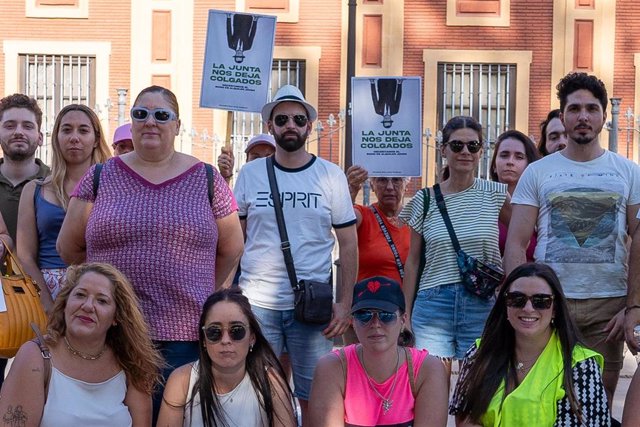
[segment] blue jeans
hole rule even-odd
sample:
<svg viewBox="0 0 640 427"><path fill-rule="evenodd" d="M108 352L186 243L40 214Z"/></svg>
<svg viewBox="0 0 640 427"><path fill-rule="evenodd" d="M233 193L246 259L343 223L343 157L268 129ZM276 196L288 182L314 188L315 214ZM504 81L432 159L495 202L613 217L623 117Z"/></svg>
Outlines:
<svg viewBox="0 0 640 427"><path fill-rule="evenodd" d="M271 345L278 358L286 346L291 363L293 374L295 394L299 399L308 400L314 371L317 363L320 358L332 350L333 342L321 334L327 325L315 325L298 322L294 318L294 310L281 311L252 306L252 310L259 322L264 335Z"/></svg>
<svg viewBox="0 0 640 427"><path fill-rule="evenodd" d="M164 390L164 385L167 379L173 370L181 366L199 359L198 341L154 341L155 346L161 353L166 364L162 372L163 383L156 388L153 397L153 417L152 426L156 424Z"/></svg>
<svg viewBox="0 0 640 427"><path fill-rule="evenodd" d="M495 302L494 298L487 300L476 296L466 291L462 283L442 285L418 291L413 309L411 323L416 339L416 348L427 349L431 354L441 357L463 359L467 351L477 338L481 337L486 320Z"/></svg>

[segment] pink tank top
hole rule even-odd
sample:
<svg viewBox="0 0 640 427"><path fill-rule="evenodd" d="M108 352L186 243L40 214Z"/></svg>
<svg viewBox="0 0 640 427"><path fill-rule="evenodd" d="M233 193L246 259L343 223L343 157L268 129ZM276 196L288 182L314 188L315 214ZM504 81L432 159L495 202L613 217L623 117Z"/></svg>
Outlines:
<svg viewBox="0 0 640 427"><path fill-rule="evenodd" d="M396 375L393 375L384 382L379 384L374 381L370 384L367 375L358 358L356 349L358 345L351 345L344 348L347 368L344 403L345 411L345 427L382 426L392 425L399 427L409 426L413 425L415 399L412 393L408 373L408 367L406 362L400 366L397 373L398 377L393 394L390 398L392 405L385 414L383 409L382 400L372 389L373 384L380 395L388 397ZM414 383L417 379L422 363L428 354L428 350L419 350L412 348L407 348L412 358L414 377ZM333 352L339 355L339 349Z"/></svg>

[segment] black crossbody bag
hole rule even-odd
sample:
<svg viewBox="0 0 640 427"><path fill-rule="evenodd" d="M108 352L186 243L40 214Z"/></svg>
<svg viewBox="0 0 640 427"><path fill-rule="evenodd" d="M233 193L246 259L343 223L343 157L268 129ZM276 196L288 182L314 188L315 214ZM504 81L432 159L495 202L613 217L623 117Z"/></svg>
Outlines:
<svg viewBox="0 0 640 427"><path fill-rule="evenodd" d="M436 202L448 231L455 251L457 256L457 262L462 280L466 290L471 293L477 296L485 299L489 299L494 296L495 290L502 282L504 277L503 269L498 266L480 261L476 258L465 253L461 248L447 211L446 206L439 184L433 186Z"/></svg>
<svg viewBox="0 0 640 427"><path fill-rule="evenodd" d="M331 321L333 302L333 286L331 282L320 282L308 280L302 280L298 281L296 273L285 223L280 197L280 193L277 184L272 156L266 158L267 171L274 209L276 216L281 243L281 247L288 275L294 294L294 317L297 321L314 324L325 324Z"/></svg>

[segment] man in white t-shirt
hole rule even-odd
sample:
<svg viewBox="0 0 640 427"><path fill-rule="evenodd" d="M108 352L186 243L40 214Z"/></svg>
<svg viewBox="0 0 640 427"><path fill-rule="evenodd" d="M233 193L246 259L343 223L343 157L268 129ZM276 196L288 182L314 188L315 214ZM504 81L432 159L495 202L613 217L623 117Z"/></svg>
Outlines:
<svg viewBox="0 0 640 427"><path fill-rule="evenodd" d="M306 152L306 142L317 114L315 108L306 102L300 91L294 86L286 85L279 89L273 101L262 107L262 118L276 142L274 161L276 179L281 197L284 217L298 280L304 279L326 282L331 279L331 256L334 243L333 230L338 241L341 273L331 322L327 325L315 325L298 322L293 316L294 300L292 289L285 265L267 173L265 157L246 164L240 171L234 191L246 240L241 266L242 272L238 283L250 301L264 333L278 356L285 345L291 361L296 395L299 399L304 420L315 366L320 357L332 349L332 338L345 332L350 323L350 307L357 269L357 245L356 222L345 175L338 166Z"/></svg>
<svg viewBox="0 0 640 427"><path fill-rule="evenodd" d="M627 249L629 234L635 230L638 223L637 215L640 202L640 167L629 160L600 146L599 136L606 119L607 93L604 84L596 77L581 73L570 73L561 80L557 87L562 119L568 138L566 148L529 165L523 174L512 197L513 210L505 250L505 270L509 272L525 261L525 251L535 227L537 226L537 244L534 255L536 262L543 262L553 267L560 279L573 317L588 346L603 354L605 361L603 379L610 404L614 393L623 360L622 356L624 332L625 303L627 291Z"/></svg>

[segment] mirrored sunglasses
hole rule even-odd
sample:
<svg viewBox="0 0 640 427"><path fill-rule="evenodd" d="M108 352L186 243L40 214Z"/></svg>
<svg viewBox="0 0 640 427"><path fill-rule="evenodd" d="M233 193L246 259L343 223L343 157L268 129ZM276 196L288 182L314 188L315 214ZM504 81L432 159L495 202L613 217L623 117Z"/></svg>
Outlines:
<svg viewBox="0 0 640 427"><path fill-rule="evenodd" d="M505 302L508 307L516 308L520 309L525 307L527 301L531 301L532 307L537 310L545 310L550 309L553 303L554 296L549 294L535 294L530 296L520 292L507 292L505 295Z"/></svg>
<svg viewBox="0 0 640 427"><path fill-rule="evenodd" d="M130 115L133 121L143 122L147 120L150 114L153 115L154 119L157 123L166 123L172 120L177 120L177 115L173 111L166 109L162 108L152 109L151 110L144 107L135 107L131 109Z"/></svg>
<svg viewBox="0 0 640 427"><path fill-rule="evenodd" d="M205 336L208 341L214 344L219 342L222 339L225 329L228 333L230 338L234 341L240 341L245 338L247 333L247 329L244 325L240 324L236 324L228 327L223 327L216 325L203 326L202 328Z"/></svg>
<svg viewBox="0 0 640 427"><path fill-rule="evenodd" d="M287 123L291 117L295 124L299 127L304 127L308 122L307 116L301 114L297 115L286 115L282 114L274 116L274 122L277 126L281 127L287 124Z"/></svg>
<svg viewBox="0 0 640 427"><path fill-rule="evenodd" d="M393 312L380 311L364 310L358 310L352 314L353 318L363 325L366 325L370 323L374 317L374 315L378 317L379 321L384 324L390 324L396 321L397 317L397 313Z"/></svg>
<svg viewBox="0 0 640 427"><path fill-rule="evenodd" d="M461 141L457 140L453 140L446 143L450 146L450 148L454 153L458 153L462 151L465 146L466 146L469 152L473 154L479 152L482 147L482 143L477 140L466 142Z"/></svg>

